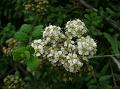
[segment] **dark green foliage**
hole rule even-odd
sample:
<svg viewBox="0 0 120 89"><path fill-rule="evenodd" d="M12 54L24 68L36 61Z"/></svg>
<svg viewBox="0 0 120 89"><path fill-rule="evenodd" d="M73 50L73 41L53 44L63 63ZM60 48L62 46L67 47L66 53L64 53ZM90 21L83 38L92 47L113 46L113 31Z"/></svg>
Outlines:
<svg viewBox="0 0 120 89"><path fill-rule="evenodd" d="M30 71L35 71L40 63L40 61L32 55L34 55L34 49L29 46L27 47L18 47L14 49L13 50L13 60L19 62L23 62L27 65L27 69Z"/></svg>
<svg viewBox="0 0 120 89"><path fill-rule="evenodd" d="M88 13L84 15L85 19L86 20L84 20L86 24L89 28L90 31L89 32L93 35L98 36L96 35L101 35L102 34L100 30L102 27L102 20L104 19L95 12L90 10L86 10L87 12Z"/></svg>
<svg viewBox="0 0 120 89"><path fill-rule="evenodd" d="M43 33L43 26L42 25L38 25L33 28L32 37L35 39L41 38Z"/></svg>
<svg viewBox="0 0 120 89"><path fill-rule="evenodd" d="M115 37L113 37L107 33L104 33L105 38L106 38L111 45L112 49L114 54L119 54L119 49L120 51L119 44L120 46L119 42L120 43L118 39L116 38L118 37L113 36Z"/></svg>
<svg viewBox="0 0 120 89"><path fill-rule="evenodd" d="M13 36L15 32L15 26L14 26L10 23L9 22L6 26L1 28L2 30L0 32L0 45L1 45L8 39L12 37L13 37ZM8 35L8 33L9 33L9 34Z"/></svg>
<svg viewBox="0 0 120 89"><path fill-rule="evenodd" d="M18 32L15 34L15 38L19 41L27 41L28 39L28 37L26 33L22 32Z"/></svg>
<svg viewBox="0 0 120 89"><path fill-rule="evenodd" d="M0 21L2 21L2 23L0 24L4 25L8 23L9 22L11 22L17 25L18 27L20 25L23 19L23 13L22 8L23 10L23 4L24 0L11 0L13 1L9 0L2 0L0 3L0 19L1 17ZM19 23L16 24L16 22L18 22L19 20Z"/></svg>
<svg viewBox="0 0 120 89"><path fill-rule="evenodd" d="M23 24L18 32L15 33L15 39L19 41L24 42L28 41L29 37L28 35L32 29L32 26L31 25Z"/></svg>
<svg viewBox="0 0 120 89"><path fill-rule="evenodd" d="M20 28L18 32L16 32L14 36L16 40L23 43L24 44L32 40L33 39L37 39L42 37L43 30L43 26L41 25L34 26L27 24L23 24Z"/></svg>
<svg viewBox="0 0 120 89"><path fill-rule="evenodd" d="M25 13L25 3L30 0L0 0L0 89L4 89L4 79L10 74L14 78L16 72L18 72L25 83L28 87L28 89L120 89L120 70L118 66L112 57L115 57L119 65L120 59L119 61L120 55L120 0L48 0L47 8L44 8L45 10L44 14L39 14L34 12L34 10L28 14L29 13ZM41 39L43 35L42 35L44 30L43 28L51 24L63 27L65 27L64 25L67 21L78 18L85 22L88 29L88 33L94 38L97 44L97 55L93 58L90 59L90 63L94 68L88 73L77 73L75 74L67 72L61 67L53 66L45 59L35 57L34 55L35 51L30 45L34 39ZM11 48L10 54L6 54L4 51L8 52ZM11 38L14 40L15 45L13 46ZM91 68L89 65L87 69ZM8 45L12 44L12 47ZM41 8L40 4L38 7ZM20 89L19 87L15 89ZM82 3L82 1L86 1Z"/></svg>

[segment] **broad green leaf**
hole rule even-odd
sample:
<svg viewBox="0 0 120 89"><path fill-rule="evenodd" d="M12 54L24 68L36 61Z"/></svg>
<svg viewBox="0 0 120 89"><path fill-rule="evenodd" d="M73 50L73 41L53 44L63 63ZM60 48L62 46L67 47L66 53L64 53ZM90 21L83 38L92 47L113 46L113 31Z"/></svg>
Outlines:
<svg viewBox="0 0 120 89"><path fill-rule="evenodd" d="M32 25L27 24L23 24L19 30L24 33L28 34L32 29Z"/></svg>
<svg viewBox="0 0 120 89"><path fill-rule="evenodd" d="M22 42L25 41L27 41L29 37L28 36L26 33L21 32L17 32L15 35L15 39Z"/></svg>
<svg viewBox="0 0 120 89"><path fill-rule="evenodd" d="M20 61L24 59L25 57L24 53L26 50L26 48L24 47L18 47L14 49L12 55L13 53L13 60L18 61Z"/></svg>
<svg viewBox="0 0 120 89"><path fill-rule="evenodd" d="M27 48L27 50L31 53L29 54L34 54L35 52L34 48L30 46L25 47Z"/></svg>
<svg viewBox="0 0 120 89"><path fill-rule="evenodd" d="M24 54L27 60L29 60L31 55L29 51L25 51Z"/></svg>
<svg viewBox="0 0 120 89"><path fill-rule="evenodd" d="M40 62L39 61L38 59L34 58L34 56L32 56L31 59L26 61L27 67L29 71L36 71L38 67Z"/></svg>
<svg viewBox="0 0 120 89"><path fill-rule="evenodd" d="M32 33L32 37L34 38L38 38L42 37L43 31L43 26L41 25L37 25L39 26L35 26Z"/></svg>

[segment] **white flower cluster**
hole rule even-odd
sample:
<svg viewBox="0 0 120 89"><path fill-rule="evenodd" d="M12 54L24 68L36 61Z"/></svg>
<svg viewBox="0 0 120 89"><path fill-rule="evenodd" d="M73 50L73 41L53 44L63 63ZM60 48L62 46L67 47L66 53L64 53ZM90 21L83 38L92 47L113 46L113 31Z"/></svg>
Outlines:
<svg viewBox="0 0 120 89"><path fill-rule="evenodd" d="M43 33L43 39L34 40L32 44L31 45L35 50L35 52L36 56L43 57L41 58L47 59L54 65L58 65L58 66L62 65L67 71L74 73L80 71L83 66L85 62L88 62L88 58L89 56L93 56L96 52L96 48L97 46L95 41L89 36L83 36L87 31L87 29L85 25L81 20L77 19L76 20L68 21L65 27L65 32L62 32L61 28L60 27L49 25L51 26L46 27L44 32Z"/></svg>
<svg viewBox="0 0 120 89"><path fill-rule="evenodd" d="M43 37L44 39L46 44L50 42L51 43L57 44L56 43L56 41L60 41L61 39L65 38L65 35L60 32L62 31L60 27L49 25L51 26L46 27L44 32L43 33Z"/></svg>
<svg viewBox="0 0 120 89"><path fill-rule="evenodd" d="M72 37L80 37L87 32L87 29L85 25L81 20L77 19L76 20L68 21L65 27L66 28L66 32L65 32L67 36L71 38L72 40Z"/></svg>
<svg viewBox="0 0 120 89"><path fill-rule="evenodd" d="M42 55L44 52L43 48L44 44L43 44L41 39L37 40L33 40L35 41L30 45L35 49L35 55L38 56Z"/></svg>

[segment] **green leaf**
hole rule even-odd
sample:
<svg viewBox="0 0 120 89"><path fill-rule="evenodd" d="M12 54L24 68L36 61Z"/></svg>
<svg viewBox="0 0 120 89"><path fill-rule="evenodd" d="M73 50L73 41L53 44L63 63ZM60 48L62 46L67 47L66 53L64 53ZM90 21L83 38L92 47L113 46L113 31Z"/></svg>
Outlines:
<svg viewBox="0 0 120 89"><path fill-rule="evenodd" d="M111 78L111 75L103 75L105 76L101 76L99 80L100 82L107 81Z"/></svg>
<svg viewBox="0 0 120 89"><path fill-rule="evenodd" d="M29 60L31 55L29 51L25 51L24 54L27 60Z"/></svg>
<svg viewBox="0 0 120 89"><path fill-rule="evenodd" d="M17 32L14 37L15 37L16 40L23 42L23 41L27 41L28 39L29 38L27 34L22 32Z"/></svg>
<svg viewBox="0 0 120 89"><path fill-rule="evenodd" d="M112 47L112 51L113 49L114 54L119 54L119 47L117 38L115 37L110 36L108 33L104 33L105 38L106 38L111 45Z"/></svg>
<svg viewBox="0 0 120 89"><path fill-rule="evenodd" d="M11 23L8 23L4 28L3 30L6 32L9 32L12 25Z"/></svg>
<svg viewBox="0 0 120 89"><path fill-rule="evenodd" d="M27 48L27 50L31 53L29 54L34 54L35 52L34 48L30 46L25 47Z"/></svg>
<svg viewBox="0 0 120 89"><path fill-rule="evenodd" d="M88 89L97 89L97 86L95 85L92 85L88 86Z"/></svg>
<svg viewBox="0 0 120 89"><path fill-rule="evenodd" d="M35 26L32 33L32 37L34 38L38 38L42 37L43 31L43 26L41 25L37 25L39 26Z"/></svg>
<svg viewBox="0 0 120 89"><path fill-rule="evenodd" d="M19 30L24 33L28 34L32 29L32 25L27 24L23 24Z"/></svg>
<svg viewBox="0 0 120 89"><path fill-rule="evenodd" d="M25 54L23 53L27 50L26 49L25 47L18 47L14 49L12 55L13 53L13 60L17 61L21 61L22 60L25 58Z"/></svg>
<svg viewBox="0 0 120 89"><path fill-rule="evenodd" d="M118 41L118 46L120 51L120 41Z"/></svg>
<svg viewBox="0 0 120 89"><path fill-rule="evenodd" d="M109 66L107 63L105 66L104 65L101 71L100 70L99 76L105 75L105 72L106 74Z"/></svg>
<svg viewBox="0 0 120 89"><path fill-rule="evenodd" d="M87 85L95 84L97 82L93 79L91 79L88 83Z"/></svg>
<svg viewBox="0 0 120 89"><path fill-rule="evenodd" d="M40 63L38 59L37 59L33 56L32 55L31 59L26 61L27 67L29 71L36 71Z"/></svg>

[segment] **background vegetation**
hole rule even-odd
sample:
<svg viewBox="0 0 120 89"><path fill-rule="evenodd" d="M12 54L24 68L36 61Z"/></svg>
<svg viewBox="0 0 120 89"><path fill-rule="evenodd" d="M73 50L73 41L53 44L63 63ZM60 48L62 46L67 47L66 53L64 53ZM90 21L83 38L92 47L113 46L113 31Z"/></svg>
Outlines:
<svg viewBox="0 0 120 89"><path fill-rule="evenodd" d="M1 0L0 5L0 89L62 89L116 89L120 89L120 62L119 64L120 58L120 0L11 0ZM96 41L98 46L97 49L97 55L93 58L90 59L90 64L93 66L87 66L89 67L84 69L90 72L78 73L74 74L66 72L61 69L53 67L48 63L44 63L36 61L36 59L33 55L35 51L28 45L32 40L37 39L42 37L43 28L49 24L58 25L64 28L64 24L69 20L76 19L74 18L78 18L85 22L90 34ZM16 86L16 80L20 84ZM11 88L14 86L15 84L15 88Z"/></svg>

